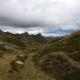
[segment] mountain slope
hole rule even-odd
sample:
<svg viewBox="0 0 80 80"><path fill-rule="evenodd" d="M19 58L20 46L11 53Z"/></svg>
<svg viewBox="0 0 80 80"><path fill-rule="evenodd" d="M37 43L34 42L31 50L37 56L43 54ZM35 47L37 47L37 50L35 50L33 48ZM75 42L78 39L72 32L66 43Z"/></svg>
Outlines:
<svg viewBox="0 0 80 80"><path fill-rule="evenodd" d="M17 34L13 34L8 32L4 32L0 31L0 41L5 43L6 44L10 44L14 46L16 46L20 49L26 50L27 52L31 51L35 51L43 45L45 45L47 42L46 38L40 34L34 35L30 35L26 32L27 33Z"/></svg>
<svg viewBox="0 0 80 80"><path fill-rule="evenodd" d="M18 34L12 34L8 32L6 32L0 31L0 79L3 80L44 80L44 77L47 80L51 79L50 78L44 74L39 71L36 67L31 59L32 59L32 55L38 51L38 50L42 48L41 46L44 46L47 42L45 38L45 36L44 38L41 34L33 35L29 35L28 33Z"/></svg>
<svg viewBox="0 0 80 80"><path fill-rule="evenodd" d="M47 74L52 77L54 76L57 80L79 80L80 78L79 74L80 76L80 32L74 32L76 33L72 33L71 35L66 36L59 40L54 42L55 41L53 41L41 50L35 55L33 59L36 65L41 68L41 70L45 72Z"/></svg>

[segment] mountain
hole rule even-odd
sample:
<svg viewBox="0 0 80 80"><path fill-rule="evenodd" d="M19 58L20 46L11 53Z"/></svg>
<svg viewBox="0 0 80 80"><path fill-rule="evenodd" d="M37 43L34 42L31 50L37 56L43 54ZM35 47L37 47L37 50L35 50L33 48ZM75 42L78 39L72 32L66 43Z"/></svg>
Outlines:
<svg viewBox="0 0 80 80"><path fill-rule="evenodd" d="M48 44L33 57L33 61L34 61L36 66L37 66L48 75L52 77L55 77L56 80L79 80L80 78L79 74L80 76L80 32L78 31L79 32L75 32L70 35L65 36L61 39L54 41L52 41Z"/></svg>
<svg viewBox="0 0 80 80"><path fill-rule="evenodd" d="M39 46L40 48L42 44L43 45L47 43L47 42L46 38L39 33L40 34L34 35L30 35L26 32L27 33L18 34L14 34L7 32L0 31L0 41L1 41L5 42L9 44L16 45L18 48L23 49L27 51L31 51L39 48Z"/></svg>
<svg viewBox="0 0 80 80"><path fill-rule="evenodd" d="M0 31L0 79L3 80L45 80L43 79L50 80L79 80L80 78L80 31L75 32L69 35L64 36L60 37L46 37L42 36L39 32L37 35L30 35L26 32L21 34L13 34L9 32L6 32Z"/></svg>
<svg viewBox="0 0 80 80"><path fill-rule="evenodd" d="M38 70L36 68L33 64L34 64L32 60L31 60L33 55L45 45L46 45L48 41L47 41L45 37L40 34L40 33L36 35L30 35L26 32L27 33L17 34L13 34L9 32L4 32L0 30L0 79L3 80L28 80L26 79L34 80L38 80L39 78L39 75L37 74L41 74L42 76L41 78L40 76L40 80L44 80L44 76L46 79L47 80L48 80L47 76L44 75Z"/></svg>

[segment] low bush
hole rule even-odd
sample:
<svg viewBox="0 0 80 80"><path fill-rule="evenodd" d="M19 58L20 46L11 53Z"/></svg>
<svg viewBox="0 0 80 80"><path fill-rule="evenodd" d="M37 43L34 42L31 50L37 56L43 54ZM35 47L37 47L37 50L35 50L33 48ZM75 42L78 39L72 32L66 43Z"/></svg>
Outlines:
<svg viewBox="0 0 80 80"><path fill-rule="evenodd" d="M57 80L79 80L80 78L79 74L80 76L80 71L79 73L80 69L76 68L71 65L67 59L67 58L64 57L60 55L47 55L47 58L46 56L45 61L44 59L40 65L41 69L41 70L46 71L44 72L52 77L54 76Z"/></svg>

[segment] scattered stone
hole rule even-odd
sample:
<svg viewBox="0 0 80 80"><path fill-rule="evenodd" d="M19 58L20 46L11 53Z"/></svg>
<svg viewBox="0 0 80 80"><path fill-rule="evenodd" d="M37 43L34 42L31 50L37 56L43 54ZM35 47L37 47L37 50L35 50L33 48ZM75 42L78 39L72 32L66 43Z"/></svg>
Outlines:
<svg viewBox="0 0 80 80"><path fill-rule="evenodd" d="M16 61L16 63L20 65L24 65L24 62L20 61Z"/></svg>

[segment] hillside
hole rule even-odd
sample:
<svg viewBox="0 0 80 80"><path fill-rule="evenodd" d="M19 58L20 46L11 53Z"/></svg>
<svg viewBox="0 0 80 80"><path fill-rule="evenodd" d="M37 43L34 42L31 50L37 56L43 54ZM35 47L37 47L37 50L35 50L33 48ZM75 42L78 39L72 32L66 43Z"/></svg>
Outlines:
<svg viewBox="0 0 80 80"><path fill-rule="evenodd" d="M75 32L70 35L65 36L61 37L53 37L47 38L41 35L40 33L36 35L30 35L26 32L27 33L18 34L14 34L7 32L0 31L0 79L3 80L45 80L43 79L50 80L79 80L80 78L80 44L80 32Z"/></svg>
<svg viewBox="0 0 80 80"><path fill-rule="evenodd" d="M48 75L52 77L55 77L56 79L57 80L79 80L80 78L80 32L75 32L71 34L72 35L65 36L61 39L60 40L52 41L50 42L52 43L50 43L41 50L33 57L33 61L34 61L36 66L37 66Z"/></svg>
<svg viewBox="0 0 80 80"><path fill-rule="evenodd" d="M8 32L4 32L0 31L0 41L6 44L11 44L9 45L15 46L19 49L21 50L22 49L28 51L26 52L31 51L35 51L43 45L45 45L47 42L46 38L40 34L34 35L30 35L26 32L27 33L17 34L13 34Z"/></svg>
<svg viewBox="0 0 80 80"><path fill-rule="evenodd" d="M43 80L44 76L46 79L46 80L50 79L43 73L42 73L38 70L36 68L33 64L34 64L32 60L29 58L33 58L31 56L44 46L47 42L47 41L41 34L33 35L29 35L28 33L18 34L14 34L7 32L0 31L0 80L35 80L33 79L38 80ZM41 77L38 76L41 74Z"/></svg>

